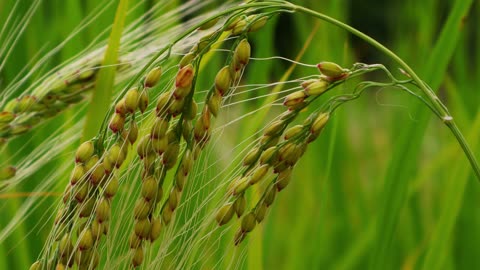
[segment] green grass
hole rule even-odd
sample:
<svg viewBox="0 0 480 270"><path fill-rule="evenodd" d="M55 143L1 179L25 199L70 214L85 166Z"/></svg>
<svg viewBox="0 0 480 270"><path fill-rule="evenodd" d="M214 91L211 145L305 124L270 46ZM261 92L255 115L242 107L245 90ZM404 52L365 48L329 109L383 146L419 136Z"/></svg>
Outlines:
<svg viewBox="0 0 480 270"><path fill-rule="evenodd" d="M238 248L233 247L232 238L238 224L234 223L228 230L214 232L220 238L201 242L196 237L192 252L184 241L196 233L190 230L174 241L163 265L164 269L183 255L192 255L188 264L194 269L228 268L259 269L479 269L478 253L480 236L480 218L477 207L480 202L480 186L458 144L445 126L418 100L392 89L367 91L360 99L348 103L335 112L323 134L310 147L294 171L292 183L278 195L264 222L249 235L245 244ZM480 54L475 50L480 44L477 26L480 21L480 3L473 1L389 1L380 5L378 1L365 1L365 6L360 8L349 1L329 0L325 1L293 1L348 23L377 39L400 56L436 91L447 106L475 153L479 151L477 131L480 124L477 89L480 85ZM0 101L22 68L42 50L49 50L62 41L99 5L98 1L43 1L20 37L0 74ZM186 192L191 199L177 213L177 225L167 231L171 235L178 234L197 208L228 176L219 170L237 165L231 162L247 147L247 142L238 149L232 150L238 143L250 137L282 110L274 106L228 126L215 138L219 140L207 149L200 168L196 168L197 177L190 180ZM52 224L59 196L40 199L25 220L17 222L13 232L0 241L0 269L26 269L39 255ZM321 61L334 61L348 67L358 61L384 64L399 77L398 66L379 51L336 27L320 22L311 42L299 62L314 65ZM283 56L293 59L299 54L315 27L316 20L302 14L285 14L272 19L264 29L251 35L253 57ZM39 187L55 170L63 175L47 191L62 192L68 181L76 142L13 189L0 193L0 233L4 230L20 208L33 194L26 196L19 194L40 191ZM9 97L17 96L42 75L81 51L102 32L101 40L108 39L115 16L115 8L119 2L128 2L131 8L135 1L114 1L109 9L77 35L39 69ZM88 110L78 105L48 121L30 133L14 139L0 153L0 165L22 161L22 157L45 143L52 130L70 130ZM126 242L121 233L124 229L131 230L133 219L127 212L138 195L139 178L125 178L120 192L126 196L114 198L114 218L125 218L125 223L114 226L114 237L107 242L111 256L118 256L125 248L114 249L115 240ZM277 59L267 61L253 60L245 73L243 84L266 84L281 81L292 63ZM224 116L214 122L217 127L262 106L266 99L255 98L274 89L270 87L242 97L255 99L227 109ZM225 54L219 53L208 58L202 66L202 76L198 81L198 89L208 90L219 67L224 64ZM198 228L223 197L222 188L196 216L191 228ZM152 0L143 2L136 10L126 14L126 25L160 1ZM97 105L89 108L92 116L105 115L112 98L107 94ZM0 26L5 22L16 0L0 1ZM107 75L100 89L111 90L113 99L125 85L112 86L113 78ZM314 74L317 70L297 65L288 79ZM22 1L13 14L22 17L30 6ZM178 1L166 1L162 13L179 5ZM356 85L352 81L334 91L346 92ZM385 79L379 72L365 77L370 80ZM180 24L187 19L175 13L174 24ZM378 6L382 13L372 15L373 6ZM0 36L0 49L6 44L5 36ZM201 189L203 182L212 180L212 185ZM206 249L210 253L200 261L193 254L204 257ZM118 45L110 45L111 52L117 51ZM327 99L322 98L314 104L320 105ZM90 138L99 125L93 125ZM202 10L206 11L216 6L212 4ZM302 118L308 115L311 110L301 113ZM101 123L104 117L92 117ZM115 57L110 54L110 63L115 62ZM166 180L166 191L172 180ZM215 161L216 167L206 167ZM152 93L152 100L160 93Z"/></svg>

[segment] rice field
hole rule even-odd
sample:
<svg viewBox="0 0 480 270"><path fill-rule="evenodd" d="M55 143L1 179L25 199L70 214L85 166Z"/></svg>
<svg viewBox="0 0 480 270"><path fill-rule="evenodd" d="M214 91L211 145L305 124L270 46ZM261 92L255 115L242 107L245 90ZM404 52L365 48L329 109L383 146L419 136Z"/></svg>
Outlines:
<svg viewBox="0 0 480 270"><path fill-rule="evenodd" d="M478 132L480 127L479 98L475 90L480 88L480 36L476 27L480 22L480 2L471 0L379 1L243 1L115 0L24 1L0 0L0 214L0 269L108 269L336 269L479 269L480 217L480 181L475 159L480 151Z"/></svg>

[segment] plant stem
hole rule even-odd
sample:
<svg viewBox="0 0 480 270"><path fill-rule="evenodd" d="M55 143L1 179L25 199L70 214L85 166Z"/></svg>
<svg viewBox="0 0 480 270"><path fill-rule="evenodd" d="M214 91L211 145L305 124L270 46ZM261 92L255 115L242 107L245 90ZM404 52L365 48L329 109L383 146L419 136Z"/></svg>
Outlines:
<svg viewBox="0 0 480 270"><path fill-rule="evenodd" d="M358 30L346 24L326 15L301 6L294 5L289 3L285 3L285 6L297 11L317 18L337 26L345 30L358 37L379 50L398 63L401 68L407 72L416 83L420 89L426 96L433 106L439 113L441 115L441 119L449 128L462 148L469 161L471 166L475 173L478 181L480 181L480 168L476 159L467 142L450 115L446 108L436 95L404 61L398 56L390 50L374 39Z"/></svg>

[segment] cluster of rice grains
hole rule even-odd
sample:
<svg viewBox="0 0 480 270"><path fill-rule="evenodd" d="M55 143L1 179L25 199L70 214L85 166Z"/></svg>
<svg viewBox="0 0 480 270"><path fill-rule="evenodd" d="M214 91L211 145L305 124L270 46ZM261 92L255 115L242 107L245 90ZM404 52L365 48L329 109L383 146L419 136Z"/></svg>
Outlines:
<svg viewBox="0 0 480 270"><path fill-rule="evenodd" d="M234 241L235 245L241 243L247 234L253 230L257 223L261 223L265 217L268 208L273 203L277 193L287 187L291 179L293 168L306 151L308 144L315 141L328 121L330 115L330 111L322 112L316 111L306 118L303 124L289 126L298 116L300 111L305 109L311 101L328 90L331 83L340 81L347 77L349 73L334 63L328 62L322 62L317 66L323 75L318 78L305 81L301 84L303 90L292 93L285 98L284 104L288 109L275 120L265 127L262 137L258 141L257 145L247 153L243 160L243 169L241 174L233 179L227 189L227 195L230 199L216 212L216 221L221 226L226 224L236 215L240 220L240 227L235 236ZM251 186L261 186L262 194L259 200L252 202L254 206L248 210L245 193Z"/></svg>
<svg viewBox="0 0 480 270"><path fill-rule="evenodd" d="M133 210L133 231L129 232L130 266L137 267L143 263L146 246L158 239L164 227L170 224L179 205L189 174L211 136L213 119L217 117L225 97L233 91L250 59L251 48L247 38L247 33L260 29L266 22L269 16L251 15L230 18L223 26L202 38L195 45L180 61L172 88L160 94L156 102L156 108L150 111L151 126L144 127L148 132L140 137L136 145L137 158L131 162L141 162L141 188ZM112 200L119 187L118 175L127 173L119 170L139 135L139 118L148 110L150 89L157 85L162 73L160 67L155 67L148 72L138 86L130 88L116 104L108 126L111 140L105 143L106 133L81 144L76 153L74 168L49 240L40 259L32 265L31 269L62 269L76 265L81 269L94 269L98 266L101 255L101 237L108 234ZM329 112L314 112L300 125L288 127L310 102L328 89L332 83L347 77L349 72L332 63L322 63L318 66L323 75L301 83L304 89L287 96L284 103L288 110L267 126L257 145L244 157L242 174L231 182L228 192L229 201L219 209L216 218L218 224L223 225L229 222L235 213L241 220L240 228L235 237L235 244L239 244L254 227L264 219L267 209L273 202L277 192L285 188L289 183L294 166L304 153L308 144L316 139L329 119ZM225 31L236 39L226 61L226 65L218 71L214 83L205 96L202 109L194 99L195 84L202 57ZM252 185L263 186L263 196L248 210L245 193ZM175 168L170 187L164 187L167 173ZM213 20L199 29L211 28L217 21Z"/></svg>
<svg viewBox="0 0 480 270"><path fill-rule="evenodd" d="M210 138L212 117L218 116L223 96L228 95L234 82L238 80L250 57L250 45L246 38L236 43L234 51L228 60L228 64L216 74L214 86L208 93L202 111L197 114L198 106L194 99L195 82L196 72L202 56L219 37L222 32L232 30L236 24L243 23L242 27L232 31L233 35L246 36L247 32L257 29L267 21L265 17L260 19L260 25L255 18L254 24L246 25L244 20L238 20L203 38L181 59L173 90L162 93L157 100L156 109L151 112L156 116L148 134L139 139L136 149L143 165L141 193L134 207L134 228L129 239L129 245L132 250L131 266L136 267L143 263L145 240L153 242L159 237L162 227L169 224L178 205L187 177L200 153ZM102 235L106 235L109 227L111 201L119 186L117 171L125 160L130 147L137 139L139 128L135 119L135 111L145 112L149 104L148 89L154 87L160 79L162 69L158 67L152 69L144 78L141 87L132 87L115 105L114 112L108 126L115 139L108 149L104 149L103 135L81 144L76 153L75 164L68 187L65 192L49 241L42 257L32 265L31 269L62 269L76 265L81 269L94 269L98 266L101 248L99 246ZM163 201L163 183L167 172L175 167L180 159L172 186ZM200 29L207 29L207 24Z"/></svg>
<svg viewBox="0 0 480 270"><path fill-rule="evenodd" d="M99 262L100 251L99 244L102 236L108 233L111 208L111 201L118 189L119 183L117 174L118 170L125 160L130 146L136 141L138 134L138 129L135 119L135 111L144 112L148 103L147 90L159 81L161 70L157 67L149 72L144 81L144 87L140 93L137 87L130 89L126 94L115 106L115 112L108 126L114 138L107 150L103 148L103 143L96 139L82 143L76 151L75 160L75 166L71 175L70 182L63 196L63 204L60 208L57 215L49 244L45 251L45 257L54 260L38 260L31 269L51 269L54 264L57 270L76 265L81 269L95 269Z"/></svg>
<svg viewBox="0 0 480 270"><path fill-rule="evenodd" d="M134 211L135 222L134 231L130 237L130 247L134 249L132 261L133 266L137 267L142 263L144 255L142 244L146 240L154 241L158 238L162 227L169 225L172 220L174 212L178 206L188 175L200 153L210 139L212 119L218 115L222 102L222 98L230 93L231 87L240 75L250 59L250 46L247 39L243 39L235 45L233 56L229 59L228 64L219 70L215 78L215 83L206 96L205 104L197 117L198 106L193 98L195 89L194 84L197 68L201 57L217 39L220 33L214 33L201 39L191 51L182 58L175 80L174 89L159 95L155 112L156 118L149 134L142 138L138 145L137 151L144 164L143 179L141 193L141 197L137 200ZM163 192L162 184L168 171L172 169L177 163L177 159L181 159L176 169L172 186L166 194L165 200L161 203ZM180 142L185 141L182 150ZM195 119L195 125L191 124Z"/></svg>
<svg viewBox="0 0 480 270"><path fill-rule="evenodd" d="M69 106L78 103L84 99L86 94L93 88L95 77L98 71L99 61L91 61L88 63L84 63L82 69L71 72L64 71L65 75L61 76L57 75L50 77L45 80L45 85L38 88L44 88L47 90L43 93L24 95L18 98L10 100L3 108L0 108L0 147L6 144L7 140L30 131L33 127L44 120L52 117L63 111ZM9 179L15 176L17 169L13 166L0 167L0 181Z"/></svg>
<svg viewBox="0 0 480 270"><path fill-rule="evenodd" d="M45 85L39 87L39 89L44 88L43 93L24 95L9 102L0 110L0 140L5 140L10 138L27 132L35 125L43 119L52 117L64 110L70 105L78 103L85 98L85 94L93 88L96 74L100 65L99 61L92 61L83 64L81 70L69 71L61 70L66 73L61 76L56 74L45 80Z"/></svg>

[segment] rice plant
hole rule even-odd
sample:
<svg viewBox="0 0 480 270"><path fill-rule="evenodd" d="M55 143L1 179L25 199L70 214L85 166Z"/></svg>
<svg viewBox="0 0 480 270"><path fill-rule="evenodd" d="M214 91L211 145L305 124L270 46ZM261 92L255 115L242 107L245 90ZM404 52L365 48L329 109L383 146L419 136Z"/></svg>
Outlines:
<svg viewBox="0 0 480 270"><path fill-rule="evenodd" d="M478 263L475 257L478 191L478 183L468 178L480 178L480 169L475 157L477 120L473 95L464 89L475 86L475 62L468 56L468 47L480 41L474 32L458 33L459 26L475 29L474 22L465 23L467 13L478 20L478 4L465 0L443 5L424 4L432 9L446 10L447 18L436 26L427 17L417 19L424 37L439 32L421 52L429 55L425 63L400 57L421 48L396 46L392 49L340 19L349 4L330 0L327 10L279 0L259 1L229 1L220 4L214 1L106 1L96 5L79 1L57 4L66 10L75 10L69 35L58 34L58 42L29 55L18 46L26 43L40 9L54 4L36 0L28 4L13 1L3 4L0 55L2 77L0 107L0 205L7 218L1 222L0 239L1 267L7 269L174 269L300 268L369 269L473 269ZM375 62L355 57L356 47L371 47ZM301 44L291 55L277 54L276 49ZM29 58L18 67L10 63L18 54ZM294 20L299 26L290 33L282 29ZM422 148L439 154L420 155ZM471 239L460 228L475 232Z"/></svg>

